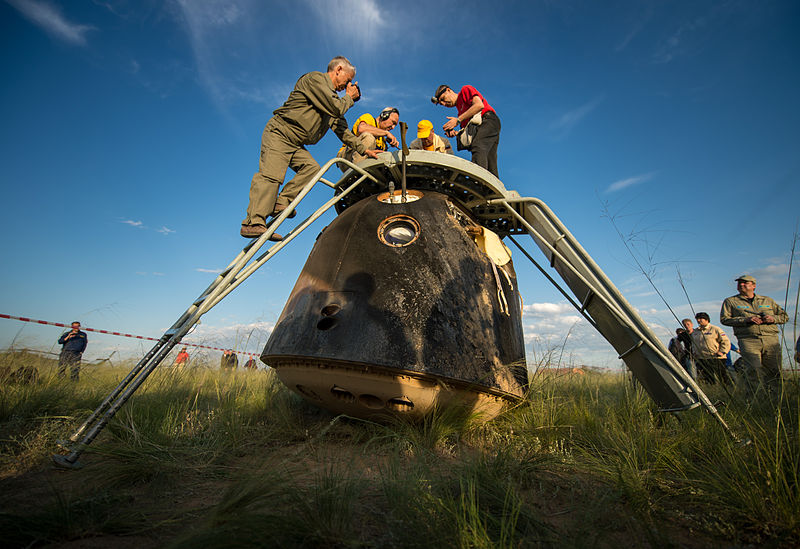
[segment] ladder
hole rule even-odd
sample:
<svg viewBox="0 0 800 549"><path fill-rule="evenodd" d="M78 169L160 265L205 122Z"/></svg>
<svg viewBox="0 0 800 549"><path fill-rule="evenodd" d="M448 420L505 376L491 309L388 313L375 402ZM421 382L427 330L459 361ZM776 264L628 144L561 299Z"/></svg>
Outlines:
<svg viewBox="0 0 800 549"><path fill-rule="evenodd" d="M346 196L365 181L378 182L375 177L350 161L339 158L333 158L323 165L286 209L268 224L267 231L258 238L249 242L163 335L117 386L72 434L67 441L60 441L59 445L67 454L55 454L51 457L58 466L66 468L80 468L79 457L153 371L158 367L168 354L199 321L202 316L209 311L243 282L341 199ZM319 181L335 190L336 194L290 231L283 240L274 243L263 253L256 258L258 252L303 199ZM323 177L334 164L344 164L357 174L356 180L344 185L342 180L334 184Z"/></svg>
<svg viewBox="0 0 800 549"><path fill-rule="evenodd" d="M560 276L577 300L572 297L513 238L509 238L575 308L617 351L637 380L660 407L661 412L678 412L701 406L716 419L736 442L741 442L723 419L714 405L694 380L670 353L600 268L547 205L539 199L521 196L514 191L506 191L507 197L486 200L487 205L499 205L512 215L548 259L549 265Z"/></svg>

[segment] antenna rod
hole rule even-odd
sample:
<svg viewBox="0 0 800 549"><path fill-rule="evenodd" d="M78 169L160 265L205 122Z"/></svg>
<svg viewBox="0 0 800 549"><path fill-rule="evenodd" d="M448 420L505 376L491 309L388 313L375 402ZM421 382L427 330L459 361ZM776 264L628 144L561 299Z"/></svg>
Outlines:
<svg viewBox="0 0 800 549"><path fill-rule="evenodd" d="M406 141L406 134L408 127L405 122L399 122L400 127L402 150L401 148L402 160L402 179L401 183L402 195L402 201L404 204L407 200L406 164L406 160L409 152Z"/></svg>

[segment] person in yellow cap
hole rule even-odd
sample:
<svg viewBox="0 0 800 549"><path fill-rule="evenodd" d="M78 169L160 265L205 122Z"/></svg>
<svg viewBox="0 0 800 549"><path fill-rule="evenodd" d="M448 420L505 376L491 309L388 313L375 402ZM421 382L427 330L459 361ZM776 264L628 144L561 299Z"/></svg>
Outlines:
<svg viewBox="0 0 800 549"><path fill-rule="evenodd" d="M352 126L352 133L368 150L383 151L388 150L388 146L399 147L399 140L390 132L399 124L399 110L394 107L386 107L378 114L377 119L368 113L361 115ZM337 157L349 160L357 164L366 159L367 155L358 151L350 144L345 143L338 151ZM344 172L350 168L340 163L339 168Z"/></svg>
<svg viewBox="0 0 800 549"><path fill-rule="evenodd" d="M417 134L417 138L409 144L409 149L432 151L454 155L450 141L439 136L433 132L433 125L431 121L427 120L421 120L418 125Z"/></svg>
<svg viewBox="0 0 800 549"><path fill-rule="evenodd" d="M756 280L754 276L744 275L736 278L738 294L724 299L720 313L720 321L724 325L733 327L744 365L744 373L749 390L753 392L762 380L769 388L775 389L780 385L782 362L781 358L782 352L779 338L780 332L778 325L788 321L788 315L772 298L755 294Z"/></svg>

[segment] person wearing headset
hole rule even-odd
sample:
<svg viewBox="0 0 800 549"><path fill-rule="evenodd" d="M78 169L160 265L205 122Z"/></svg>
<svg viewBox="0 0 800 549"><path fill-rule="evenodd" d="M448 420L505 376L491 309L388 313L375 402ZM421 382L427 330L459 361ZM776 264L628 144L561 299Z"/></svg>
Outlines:
<svg viewBox="0 0 800 549"><path fill-rule="evenodd" d="M377 119L367 112L359 117L353 125L352 132L368 150L387 151L389 145L399 147L398 139L389 132L399 124L399 110L394 107L386 107L378 114ZM347 145L343 145L336 156L358 163L366 159L367 155L361 154L353 148ZM343 172L350 168L340 163L340 168Z"/></svg>

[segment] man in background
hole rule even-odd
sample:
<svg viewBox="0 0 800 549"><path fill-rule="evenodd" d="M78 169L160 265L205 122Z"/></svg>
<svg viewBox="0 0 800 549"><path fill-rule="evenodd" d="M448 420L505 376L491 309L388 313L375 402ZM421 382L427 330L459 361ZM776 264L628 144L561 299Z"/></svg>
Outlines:
<svg viewBox="0 0 800 549"><path fill-rule="evenodd" d="M74 381L78 381L82 355L87 345L87 337L86 333L80 330L81 324L76 321L71 323L71 330L62 334L57 343L62 345L62 350L59 357L58 370L58 377L65 377L67 368L70 368L70 379Z"/></svg>
<svg viewBox="0 0 800 549"><path fill-rule="evenodd" d="M725 299L721 307L720 318L723 325L733 327L743 361L743 373L748 390L752 392L762 383L772 390L776 390L780 387L782 366L779 325L788 321L788 315L772 298L755 294L756 278L747 274L736 278L738 294Z"/></svg>
<svg viewBox="0 0 800 549"><path fill-rule="evenodd" d="M409 145L409 149L416 150L422 150L438 152L453 155L452 145L449 140L438 136L433 130L433 125L431 121L427 120L421 120L418 125L417 136Z"/></svg>
<svg viewBox="0 0 800 549"><path fill-rule="evenodd" d="M679 334L677 336L684 346L686 353L684 356L683 363L684 368L690 375L693 379L697 379L697 370L692 347L692 339L691 335L694 330L692 320L687 317L680 322L684 327L683 333Z"/></svg>
<svg viewBox="0 0 800 549"><path fill-rule="evenodd" d="M266 217L279 215L319 170L319 166L304 146L315 144L323 137L329 128L347 145L352 147L361 154L376 158L377 151L367 149L348 129L344 115L361 96L357 83L351 83L357 71L349 60L340 56L332 59L327 68L327 73L314 71L301 76L284 104L274 111L263 132L258 172L252 178L246 216L242 223L240 233L243 237L256 238L266 232ZM284 179L288 167L296 172L296 176L286 184L279 195L279 189ZM271 240L282 240L281 236L274 234ZM342 91L347 92L341 98L337 93Z"/></svg>
<svg viewBox="0 0 800 549"><path fill-rule="evenodd" d="M187 347L183 347L176 357L173 366L176 367L181 368L187 365L189 360L189 355L187 351Z"/></svg>
<svg viewBox="0 0 800 549"><path fill-rule="evenodd" d="M236 370L238 367L238 358L236 354L232 349L228 349L223 352L221 359L220 366L222 370Z"/></svg>
<svg viewBox="0 0 800 549"><path fill-rule="evenodd" d="M698 323L698 329L692 332L692 347L697 366L698 374L700 378L713 385L718 381L726 385L731 381L729 373L725 363L727 355L731 348L730 340L720 328L710 324L710 316L704 312L699 312L694 316Z"/></svg>

